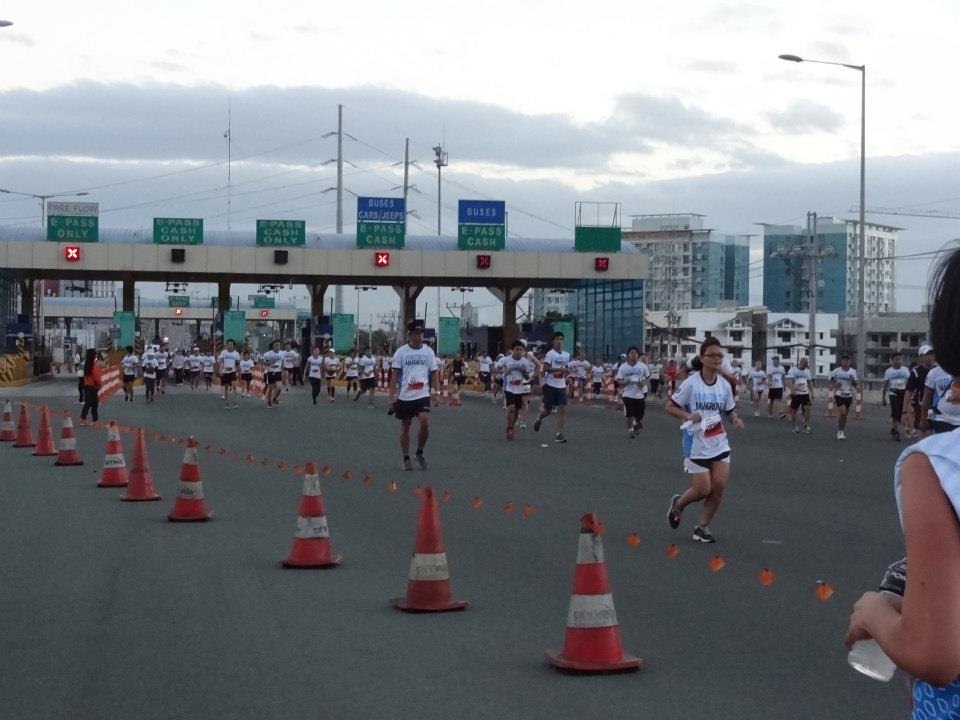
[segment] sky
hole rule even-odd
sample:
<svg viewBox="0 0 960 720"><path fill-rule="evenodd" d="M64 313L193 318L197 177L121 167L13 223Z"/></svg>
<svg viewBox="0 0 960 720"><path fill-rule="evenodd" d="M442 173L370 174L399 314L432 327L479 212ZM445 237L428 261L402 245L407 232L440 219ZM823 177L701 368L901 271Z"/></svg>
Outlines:
<svg viewBox="0 0 960 720"><path fill-rule="evenodd" d="M563 0L510 2L359 1L341 5L274 0L268 7L248 0L147 3L96 0L75 4L13 0L0 6L0 19L13 21L0 35L0 188L30 193L86 192L101 205L101 226L148 227L154 216L203 217L209 229L227 226L227 116L231 123L230 227L252 229L256 217L305 218L309 230L334 230L334 159L337 104L345 106L345 231L351 232L356 210L351 195L396 195L405 138L410 138L413 158L410 233L436 233L437 186L432 147L441 141L450 156L441 187L443 229L453 233L457 198L493 198L507 201L511 236L571 238L576 201L620 201L624 213L699 212L718 233L757 233L759 222L803 224L808 210L847 217L858 201L860 73L849 68L778 60L779 53L867 66L867 206L960 213L960 190L956 186L960 140L954 129L960 98L945 91L939 67L951 67L960 4L946 0L921 0L910 5L839 0L798 3L689 1L679 5L596 0L588 5ZM898 251L907 254L941 249L960 234L958 220L876 215L874 219L904 227ZM929 257L898 262L898 310L918 309L925 302ZM0 224L39 223L35 200L0 194ZM360 319L396 308L392 290L365 294ZM499 322L495 298L481 291L469 299L481 308L481 322ZM460 293L441 292L441 305L459 304ZM753 277L751 299L762 299L760 277Z"/></svg>

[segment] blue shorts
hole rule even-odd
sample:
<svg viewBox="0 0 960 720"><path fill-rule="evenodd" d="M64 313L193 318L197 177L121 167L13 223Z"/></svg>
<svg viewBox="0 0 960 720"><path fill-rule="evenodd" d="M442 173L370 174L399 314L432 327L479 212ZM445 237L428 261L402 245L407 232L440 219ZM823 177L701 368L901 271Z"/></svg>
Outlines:
<svg viewBox="0 0 960 720"><path fill-rule="evenodd" d="M542 390L543 394L543 403L545 408L549 411L555 406L567 406L567 393L566 388L559 388L548 385L544 385Z"/></svg>

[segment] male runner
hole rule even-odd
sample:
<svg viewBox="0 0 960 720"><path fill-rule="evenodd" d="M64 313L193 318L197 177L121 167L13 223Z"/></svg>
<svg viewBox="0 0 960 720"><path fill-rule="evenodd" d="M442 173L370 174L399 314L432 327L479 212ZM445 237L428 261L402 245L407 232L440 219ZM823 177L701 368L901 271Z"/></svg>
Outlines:
<svg viewBox="0 0 960 720"><path fill-rule="evenodd" d="M790 385L791 396L790 411L790 418L793 423L793 433L800 433L801 429L798 423L798 418L801 414L804 420L803 433L811 434L810 420L811 406L811 387L813 383L812 376L807 366L807 357L801 357L796 367L791 368L787 375ZM796 413L799 408L801 410L800 414Z"/></svg>
<svg viewBox="0 0 960 720"><path fill-rule="evenodd" d="M898 353L892 357L892 366L886 369L884 376L884 381L881 393L883 405L887 403L888 394L891 410L891 438L896 441L901 441L901 427L907 383L910 377L910 372L902 363L902 355Z"/></svg>
<svg viewBox="0 0 960 720"><path fill-rule="evenodd" d="M234 339L227 339L225 348L218 355L218 368L222 390L222 396L225 408L230 408L231 394L235 393L235 383L237 379L237 372L241 358L240 354L236 349L236 345ZM239 406L234 396L232 408L237 410Z"/></svg>
<svg viewBox="0 0 960 720"><path fill-rule="evenodd" d="M493 361L486 350L477 357L478 367L478 377L482 384L482 390L481 397L485 396L491 389L491 370L493 365Z"/></svg>
<svg viewBox="0 0 960 720"><path fill-rule="evenodd" d="M157 371L157 390L161 395L165 395L166 380L170 358L167 345L163 345L156 351Z"/></svg>
<svg viewBox="0 0 960 720"><path fill-rule="evenodd" d="M347 396L353 393L357 394L355 398L359 396L359 358L354 347L350 351L344 359L345 375L347 384L346 389Z"/></svg>
<svg viewBox="0 0 960 720"><path fill-rule="evenodd" d="M264 365L264 369L266 374L266 397L267 407L274 407L278 404L281 391L282 375L282 365L285 354L280 348L280 340L273 340L270 345L270 349L262 355L261 360Z"/></svg>
<svg viewBox="0 0 960 720"><path fill-rule="evenodd" d="M316 406L322 383L324 358L322 357L319 345L313 348L311 355L306 359L308 379L311 385L311 390L312 404Z"/></svg>
<svg viewBox="0 0 960 720"><path fill-rule="evenodd" d="M534 432L539 432L544 418L551 414L553 408L557 407L557 423L558 431L555 436L554 441L558 443L567 443L564 433L565 425L565 413L567 402L567 384L566 380L570 361L570 353L563 350L564 336L563 332L555 332L553 336L553 347L545 355L542 366L545 379L543 387L543 404L534 423Z"/></svg>
<svg viewBox="0 0 960 720"><path fill-rule="evenodd" d="M445 371L452 379L452 381L455 386L455 390L452 390L455 400L455 404L460 404L460 392L466 378L465 369L465 365L461 354L457 353L453 359L447 364Z"/></svg>
<svg viewBox="0 0 960 720"><path fill-rule="evenodd" d="M376 361L372 356L370 346L363 349L363 355L358 359L360 375L359 389L353 401L357 401L362 394L368 393L368 407L374 407L374 399L377 384L375 375L376 369Z"/></svg>
<svg viewBox="0 0 960 720"><path fill-rule="evenodd" d="M241 396L245 398L250 396L251 392L251 385L253 378L253 370L255 363L251 356L250 349L245 349L242 354L242 358L238 364L243 391Z"/></svg>
<svg viewBox="0 0 960 720"><path fill-rule="evenodd" d="M936 363L926 375L924 396L921 406L921 412L925 424L920 427L925 430L932 430L935 434L951 432L955 429L954 425L941 416L941 411L939 407L943 398L949 395L952 382L952 377Z"/></svg>
<svg viewBox="0 0 960 720"><path fill-rule="evenodd" d="M504 385L504 395L507 412L507 421L506 436L508 440L514 440L514 430L517 419L524 406L524 384L531 376L535 368L533 364L524 355L525 345L519 340L515 340L512 345L510 354L497 360L496 367L501 369Z"/></svg>
<svg viewBox="0 0 960 720"><path fill-rule="evenodd" d="M155 394L157 371L156 352L153 345L146 345L140 361L142 369L142 375L145 387L145 400L147 404L153 404L155 400Z"/></svg>
<svg viewBox="0 0 960 720"><path fill-rule="evenodd" d="M391 374L388 382L389 394L389 410L401 423L400 444L403 455L402 469L410 471L414 468L409 455L410 429L413 419L418 418L417 447L415 457L421 469L426 470L427 464L424 455L424 449L429 436L429 415L431 407L438 405L437 359L432 349L423 343L424 324L418 320L412 320L408 325L408 343L398 348L392 357Z"/></svg>
<svg viewBox="0 0 960 720"><path fill-rule="evenodd" d="M121 360L121 366L123 378L124 402L133 402L134 394L134 384L136 377L139 360L135 354L133 346L126 346L126 354Z"/></svg>
<svg viewBox="0 0 960 720"><path fill-rule="evenodd" d="M210 354L204 354L201 358L204 386L205 392L209 392L212 388L215 359L211 352Z"/></svg>
<svg viewBox="0 0 960 720"><path fill-rule="evenodd" d="M284 392L289 392L291 383L294 363L294 354L292 348L292 343L288 341L285 344L283 352L282 369L282 384Z"/></svg>
<svg viewBox="0 0 960 720"><path fill-rule="evenodd" d="M918 362L911 370L911 375L906 386L905 404L913 416L911 426L908 430L911 437L917 437L920 433L921 423L924 418L921 411L921 406L924 394L926 377L933 365L934 359L932 347L924 343L918 350Z"/></svg>
<svg viewBox="0 0 960 720"><path fill-rule="evenodd" d="M180 350L175 353L172 362L172 366L174 371L175 383L178 387L182 384L183 380L184 369L186 358L184 350Z"/></svg>
<svg viewBox="0 0 960 720"><path fill-rule="evenodd" d="M784 387L784 377L787 369L780 362L780 356L774 355L771 360L771 364L767 367L766 371L769 381L768 404L768 417L772 417L775 403L777 407L778 419L782 419L786 416L782 409L782 403Z"/></svg>
<svg viewBox="0 0 960 720"><path fill-rule="evenodd" d="M621 389L621 393L630 440L636 438L638 433L643 427L642 422L645 412L645 400L650 373L648 366L640 360L640 350L635 346L631 346L628 350L626 361L620 365L615 379L616 383Z"/></svg>
<svg viewBox="0 0 960 720"><path fill-rule="evenodd" d="M601 358L597 357L591 367L590 371L592 383L591 388L594 401L598 401L602 392L603 382L603 378L605 371Z"/></svg>
<svg viewBox="0 0 960 720"><path fill-rule="evenodd" d="M755 417L760 417L760 405L762 402L763 394L767 388L768 378L767 374L763 367L763 360L757 360L754 365L748 376L753 404Z"/></svg>
<svg viewBox="0 0 960 720"><path fill-rule="evenodd" d="M834 393L834 400L838 415L838 423L837 440L846 440L845 427L857 384L858 379L856 370L850 367L850 355L842 355L841 360L841 367L834 369L830 375L829 386L829 391Z"/></svg>

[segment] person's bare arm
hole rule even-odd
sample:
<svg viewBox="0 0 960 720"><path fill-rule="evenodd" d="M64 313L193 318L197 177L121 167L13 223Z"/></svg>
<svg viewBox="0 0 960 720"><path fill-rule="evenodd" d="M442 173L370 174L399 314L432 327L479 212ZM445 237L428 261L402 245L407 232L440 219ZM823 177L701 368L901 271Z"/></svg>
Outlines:
<svg viewBox="0 0 960 720"><path fill-rule="evenodd" d="M873 637L896 665L908 673L937 686L946 686L960 675L960 524L928 459L919 453L906 459L903 469L903 520L907 551L907 584L900 613L879 593L866 593L855 605L848 634L848 644L864 637Z"/></svg>

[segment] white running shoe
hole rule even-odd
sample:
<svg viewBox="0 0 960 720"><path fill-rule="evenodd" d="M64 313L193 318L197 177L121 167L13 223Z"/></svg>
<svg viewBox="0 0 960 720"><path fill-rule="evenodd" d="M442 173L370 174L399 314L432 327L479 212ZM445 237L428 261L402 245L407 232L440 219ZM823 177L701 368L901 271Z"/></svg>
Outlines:
<svg viewBox="0 0 960 720"><path fill-rule="evenodd" d="M846 438L844 431L840 430L838 430L836 438L838 439L836 440L845 440Z"/></svg>

